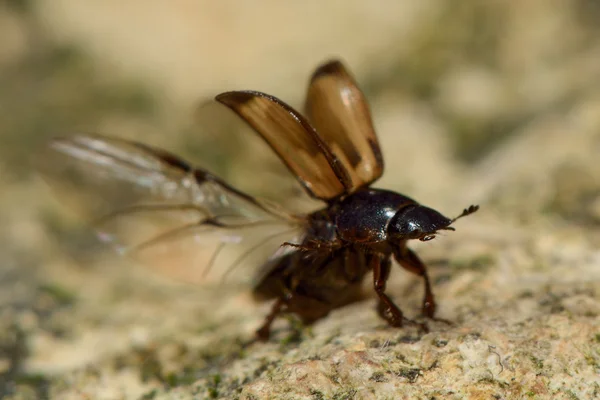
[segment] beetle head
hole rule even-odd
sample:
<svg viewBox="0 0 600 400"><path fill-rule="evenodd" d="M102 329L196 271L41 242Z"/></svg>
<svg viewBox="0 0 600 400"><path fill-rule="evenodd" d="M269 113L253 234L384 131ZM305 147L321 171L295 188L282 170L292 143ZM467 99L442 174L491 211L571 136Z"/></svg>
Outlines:
<svg viewBox="0 0 600 400"><path fill-rule="evenodd" d="M428 241L434 239L438 230L456 230L450 225L455 221L460 218L473 213L478 210L479 206L471 206L463 211L458 217L451 219L447 218L437 211L428 207L417 205L413 205L404 208L394 215L387 228L389 236L394 239L418 239L422 241Z"/></svg>

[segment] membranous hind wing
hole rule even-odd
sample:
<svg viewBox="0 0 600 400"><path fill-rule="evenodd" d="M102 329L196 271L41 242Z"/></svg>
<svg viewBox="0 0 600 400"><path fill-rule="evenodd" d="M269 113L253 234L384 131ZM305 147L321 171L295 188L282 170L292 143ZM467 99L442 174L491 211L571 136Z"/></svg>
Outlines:
<svg viewBox="0 0 600 400"><path fill-rule="evenodd" d="M351 185L350 192L361 186L369 185L383 174L384 163L372 120L368 104L362 92L351 75L340 61L335 60L324 64L317 68L310 81L305 106L308 118L324 142L350 175Z"/></svg>
<svg viewBox="0 0 600 400"><path fill-rule="evenodd" d="M269 244L275 250L281 243L281 234L287 238L301 226L301 220L272 205L237 190L207 171L194 167L171 153L135 142L93 135L76 135L53 140L42 155L39 164L40 173L57 192L60 198L94 221L101 239L114 245L121 251L133 255L147 265L174 278L191 283L220 281L230 271L226 268L212 268L216 257L226 244L247 242L251 251L255 247ZM242 274L251 281L253 273L245 270Z"/></svg>

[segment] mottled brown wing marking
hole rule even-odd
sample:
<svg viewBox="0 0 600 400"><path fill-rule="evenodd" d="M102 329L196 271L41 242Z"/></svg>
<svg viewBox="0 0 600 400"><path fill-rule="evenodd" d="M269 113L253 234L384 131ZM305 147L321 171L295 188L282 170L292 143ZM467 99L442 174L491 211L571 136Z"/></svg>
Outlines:
<svg viewBox="0 0 600 400"><path fill-rule="evenodd" d="M331 151L349 173L352 182L350 188L346 191L351 192L362 186L370 184L382 175L384 166L383 160L376 135L367 101L351 75L340 61L331 61L319 67L312 76L307 94L306 109L308 118Z"/></svg>
<svg viewBox="0 0 600 400"><path fill-rule="evenodd" d="M220 94L215 99L230 108L246 121L268 143L300 181L311 196L325 200L329 200L349 191L352 187L351 177L345 167L306 119L299 113L287 104L276 98L260 92L250 91L236 91Z"/></svg>

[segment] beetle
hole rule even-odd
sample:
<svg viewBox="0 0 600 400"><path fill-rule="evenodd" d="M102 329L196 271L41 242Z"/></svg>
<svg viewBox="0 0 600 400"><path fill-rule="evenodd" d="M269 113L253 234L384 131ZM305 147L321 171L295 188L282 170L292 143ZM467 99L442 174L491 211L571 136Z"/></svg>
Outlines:
<svg viewBox="0 0 600 400"><path fill-rule="evenodd" d="M185 213L188 222L159 233L131 247L135 250L147 248L160 242L192 235L217 232L219 244L231 241L243 229L274 224L295 228L301 232L296 241L286 241L261 267L252 293L257 300L273 300L272 309L257 332L258 339L269 339L272 323L281 313L293 313L308 325L322 318L333 310L357 300L363 280L371 271L378 302L377 312L393 327L415 322L406 318L385 290L393 259L403 268L421 277L424 283L423 314L429 318L435 318L436 304L426 266L406 244L411 240L430 241L442 230L455 230L451 225L458 219L478 211L478 206L470 206L452 220L402 194L370 187L383 173L384 163L366 99L352 76L340 61L333 60L320 65L309 80L305 116L274 96L255 91L231 91L217 95L215 100L230 109L251 127L275 152L311 197L325 203L322 208L306 215L293 214L272 203L246 194L205 169L197 168L167 151L136 142L96 135L79 134L55 139L50 142L42 172L54 186L67 182L80 191L88 185L93 187L89 194L105 198L110 210L100 220L105 221L129 215ZM122 192L135 192L134 201L124 203ZM170 262L166 269L175 270Z"/></svg>

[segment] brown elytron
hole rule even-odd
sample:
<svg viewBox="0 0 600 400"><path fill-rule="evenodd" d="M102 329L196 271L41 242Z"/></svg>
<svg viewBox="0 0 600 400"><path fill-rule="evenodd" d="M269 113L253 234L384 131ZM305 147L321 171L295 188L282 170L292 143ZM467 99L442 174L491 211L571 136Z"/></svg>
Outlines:
<svg viewBox="0 0 600 400"><path fill-rule="evenodd" d="M425 264L407 246L407 240L431 241L439 230L454 230L450 225L457 219L477 211L477 205L469 207L453 220L401 194L368 187L383 174L383 161L367 102L351 75L339 61L331 61L319 67L310 80L306 103L306 117L275 97L256 91L234 91L217 95L216 100L228 107L243 119L268 143L312 197L326 202L325 208L301 217L286 213L280 208L239 191L209 172L194 167L170 153L134 142L93 135L78 135L55 139L50 145L43 174L51 178L52 183L69 181L78 185L93 186L92 194L104 195L108 212L102 220L137 214L169 215L182 214L170 228L147 238L131 247L138 250L165 240L216 232L222 244L231 241L241 230L262 226L301 228L302 234L297 242L287 242L262 266L254 292L258 299L274 299L273 307L257 334L262 339L268 338L273 320L281 313L294 313L307 324L326 316L331 310L357 300L363 278L372 271L374 288L379 300L378 313L392 326L400 326L409 321L386 293L386 282L390 273L392 257L402 268L423 277L425 292L422 309L426 317L434 318L436 306ZM197 270L192 264L188 271L169 271L174 275L184 275ZM135 202L125 202L123 192L134 193Z"/></svg>

